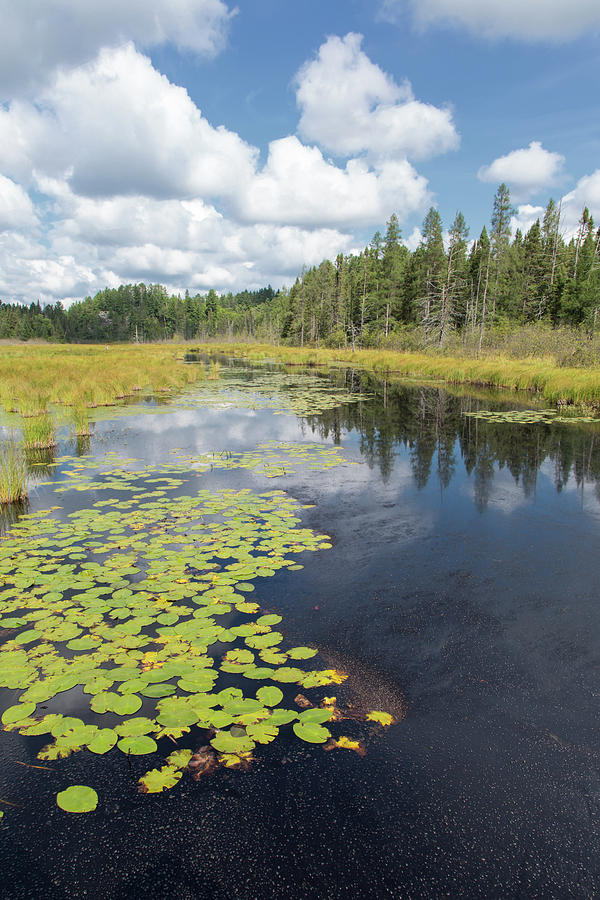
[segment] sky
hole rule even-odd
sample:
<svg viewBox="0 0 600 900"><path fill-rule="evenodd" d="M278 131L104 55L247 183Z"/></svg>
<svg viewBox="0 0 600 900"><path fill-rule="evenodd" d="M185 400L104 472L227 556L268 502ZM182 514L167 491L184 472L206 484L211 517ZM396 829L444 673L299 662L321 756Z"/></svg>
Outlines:
<svg viewBox="0 0 600 900"><path fill-rule="evenodd" d="M446 229L461 209L475 238L489 222L494 194L502 180L508 184L515 209L513 228L528 229L551 198L562 202L562 231L569 238L585 204L600 224L600 120L597 90L600 37L600 1L591 0L241 0L237 5L223 0L0 0L0 298L0 302L70 302L126 282L159 282L174 292L232 291L291 285L302 268L363 248L396 212L406 245L415 249L427 208L437 206Z"/></svg>

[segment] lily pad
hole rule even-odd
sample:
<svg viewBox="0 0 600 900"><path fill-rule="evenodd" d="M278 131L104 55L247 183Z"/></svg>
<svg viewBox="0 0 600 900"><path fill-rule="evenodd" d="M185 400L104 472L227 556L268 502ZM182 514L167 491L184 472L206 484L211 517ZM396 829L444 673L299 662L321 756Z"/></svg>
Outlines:
<svg viewBox="0 0 600 900"><path fill-rule="evenodd" d="M257 698L263 705L271 707L277 706L283 700L283 693L279 688L272 686L266 686L258 689L256 693Z"/></svg>
<svg viewBox="0 0 600 900"><path fill-rule="evenodd" d="M82 813L92 811L96 809L98 802L98 796L95 790L89 787L80 785L74 785L57 794L57 803L60 808L68 812L75 813Z"/></svg>
<svg viewBox="0 0 600 900"><path fill-rule="evenodd" d="M28 717L35 711L37 703L29 702L31 703L17 704L6 709L2 715L2 724L12 724Z"/></svg>
<svg viewBox="0 0 600 900"><path fill-rule="evenodd" d="M318 724L307 722L309 723L294 722L293 729L296 735L303 740L310 743L324 743L331 735L330 731Z"/></svg>
<svg viewBox="0 0 600 900"><path fill-rule="evenodd" d="M144 734L130 737L125 737L118 741L117 745L123 753L135 755L145 755L156 751L157 747L155 740Z"/></svg>

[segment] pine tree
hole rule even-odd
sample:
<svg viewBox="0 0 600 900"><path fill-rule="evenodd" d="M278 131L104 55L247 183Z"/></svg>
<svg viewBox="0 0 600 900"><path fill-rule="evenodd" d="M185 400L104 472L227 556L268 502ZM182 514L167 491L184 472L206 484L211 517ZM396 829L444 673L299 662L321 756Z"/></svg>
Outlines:
<svg viewBox="0 0 600 900"><path fill-rule="evenodd" d="M446 258L443 242L441 217L435 208L431 207L424 220L422 228L422 239L421 244L423 251L421 258L422 269L421 274L421 295L422 321L427 333L439 326L441 302L444 288L446 268Z"/></svg>
<svg viewBox="0 0 600 900"><path fill-rule="evenodd" d="M505 275L507 251L510 245L511 226L510 226L511 218L515 211L511 204L510 197L510 192L506 184L502 183L498 188L494 198L490 234L493 265L493 278L491 295L492 305L492 316L494 316L497 306L502 306L502 302L506 295L507 290Z"/></svg>
<svg viewBox="0 0 600 900"><path fill-rule="evenodd" d="M387 338L390 329L392 314L398 311L401 304L400 290L402 281L405 258L400 242L401 236L397 215L393 213L387 223L383 249L381 286L385 305L385 324L384 333Z"/></svg>
<svg viewBox="0 0 600 900"><path fill-rule="evenodd" d="M449 330L453 327L456 305L465 283L466 255L466 248L469 231L462 213L457 211L449 236L449 247L447 256L446 279L442 286L439 317L440 319L438 345L441 348Z"/></svg>

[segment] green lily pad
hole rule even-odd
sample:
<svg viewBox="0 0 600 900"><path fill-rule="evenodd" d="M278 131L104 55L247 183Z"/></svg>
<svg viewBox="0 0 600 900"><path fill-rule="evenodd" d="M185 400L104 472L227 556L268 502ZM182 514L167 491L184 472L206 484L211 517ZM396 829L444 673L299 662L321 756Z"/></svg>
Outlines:
<svg viewBox="0 0 600 900"><path fill-rule="evenodd" d="M223 753L245 753L251 751L254 746L254 741L248 737L237 737L226 731L221 731L210 741L211 745L217 750Z"/></svg>
<svg viewBox="0 0 600 900"><path fill-rule="evenodd" d="M317 724L321 724L331 719L333 715L333 708L324 709L326 708L312 708L299 713L298 718L302 724L312 723Z"/></svg>
<svg viewBox="0 0 600 900"><path fill-rule="evenodd" d="M118 741L117 745L125 754L140 755L145 755L156 751L157 745L153 739L146 735L135 735L137 736L125 737Z"/></svg>
<svg viewBox="0 0 600 900"><path fill-rule="evenodd" d="M169 696L175 692L175 686L163 683L157 683L153 684L149 684L138 692L143 696L150 698L161 698Z"/></svg>
<svg viewBox="0 0 600 900"><path fill-rule="evenodd" d="M266 686L258 689L256 693L257 698L263 705L271 707L277 706L283 700L283 693L279 688L272 686Z"/></svg>
<svg viewBox="0 0 600 900"><path fill-rule="evenodd" d="M181 769L175 766L164 766L160 769L154 769L149 771L139 779L140 792L145 793L157 793L172 788L181 778L182 774Z"/></svg>
<svg viewBox="0 0 600 900"><path fill-rule="evenodd" d="M115 745L118 739L118 734L112 729L104 728L98 730L94 737L87 744L87 748L92 752L99 755L109 752Z"/></svg>
<svg viewBox="0 0 600 900"><path fill-rule="evenodd" d="M98 796L95 790L86 786L78 785L74 785L57 794L57 805L62 809L68 812L75 813L82 813L92 811L96 809L98 802Z"/></svg>
<svg viewBox="0 0 600 900"><path fill-rule="evenodd" d="M295 722L293 728L296 735L303 740L310 743L324 743L331 735L330 731L318 724L309 722L307 723Z"/></svg>
<svg viewBox="0 0 600 900"><path fill-rule="evenodd" d="M35 711L37 703L30 702L28 703L14 705L6 709L2 715L2 724L12 724L28 717Z"/></svg>

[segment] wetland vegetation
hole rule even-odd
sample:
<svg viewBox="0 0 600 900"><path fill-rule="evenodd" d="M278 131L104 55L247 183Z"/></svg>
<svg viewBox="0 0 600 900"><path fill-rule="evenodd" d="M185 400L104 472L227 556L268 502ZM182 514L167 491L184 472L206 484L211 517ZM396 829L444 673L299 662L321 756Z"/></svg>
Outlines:
<svg viewBox="0 0 600 900"><path fill-rule="evenodd" d="M4 504L0 530L0 700L5 771L0 792L6 842L42 820L51 822L48 840L70 848L67 868L35 842L27 856L48 860L26 883L46 890L45 871L68 892L68 870L91 889L86 869L99 835L118 863L108 880L119 897L133 853L160 855L160 843L141 848L139 830L188 849L147 880L147 890L182 890L177 866L207 874L207 856L197 852L199 833L218 859L224 846L257 896L262 875L277 864L296 878L315 865L314 838L334 860L332 840L361 848L350 866L351 884L383 891L424 874L404 866L430 840L439 841L440 815L420 793L454 791L470 813L447 837L460 855L462 828L483 848L471 777L463 779L455 760L472 752L471 722L484 717L488 739L527 755L531 767L540 764L539 740L506 738L481 685L492 684L496 699L508 682L522 717L520 694L499 661L507 648L487 645L486 621L529 621L547 601L502 610L506 599L548 589L552 609L538 630L542 643L564 604L565 578L583 592L560 549L546 558L549 520L560 547L576 535L570 555L588 551L600 494L600 442L594 417L569 415L536 394L420 381L377 368L377 358L349 353L352 367L315 348L229 347L219 355L177 346L13 347L3 369L9 383L0 419L3 452L12 453L29 485L29 500ZM29 449L17 445L19 429L50 418L56 444ZM276 823L272 860L241 852L240 836L264 835ZM537 836L531 847L536 859L551 853L568 884L571 863ZM502 790L530 796L512 763ZM571 665L552 674L559 692L569 696ZM324 896L332 889L335 865L329 861L318 882ZM554 735L565 730L529 685ZM8 870L24 872L26 854L12 851ZM427 534L436 515L441 523L433 544ZM85 861L70 836L72 826L81 837ZM584 633L598 632L592 611ZM442 759L443 778L427 768ZM393 833L383 870L380 852ZM364 834L364 803L373 840ZM440 877L432 861L428 884ZM36 365L26 378L29 352Z"/></svg>

